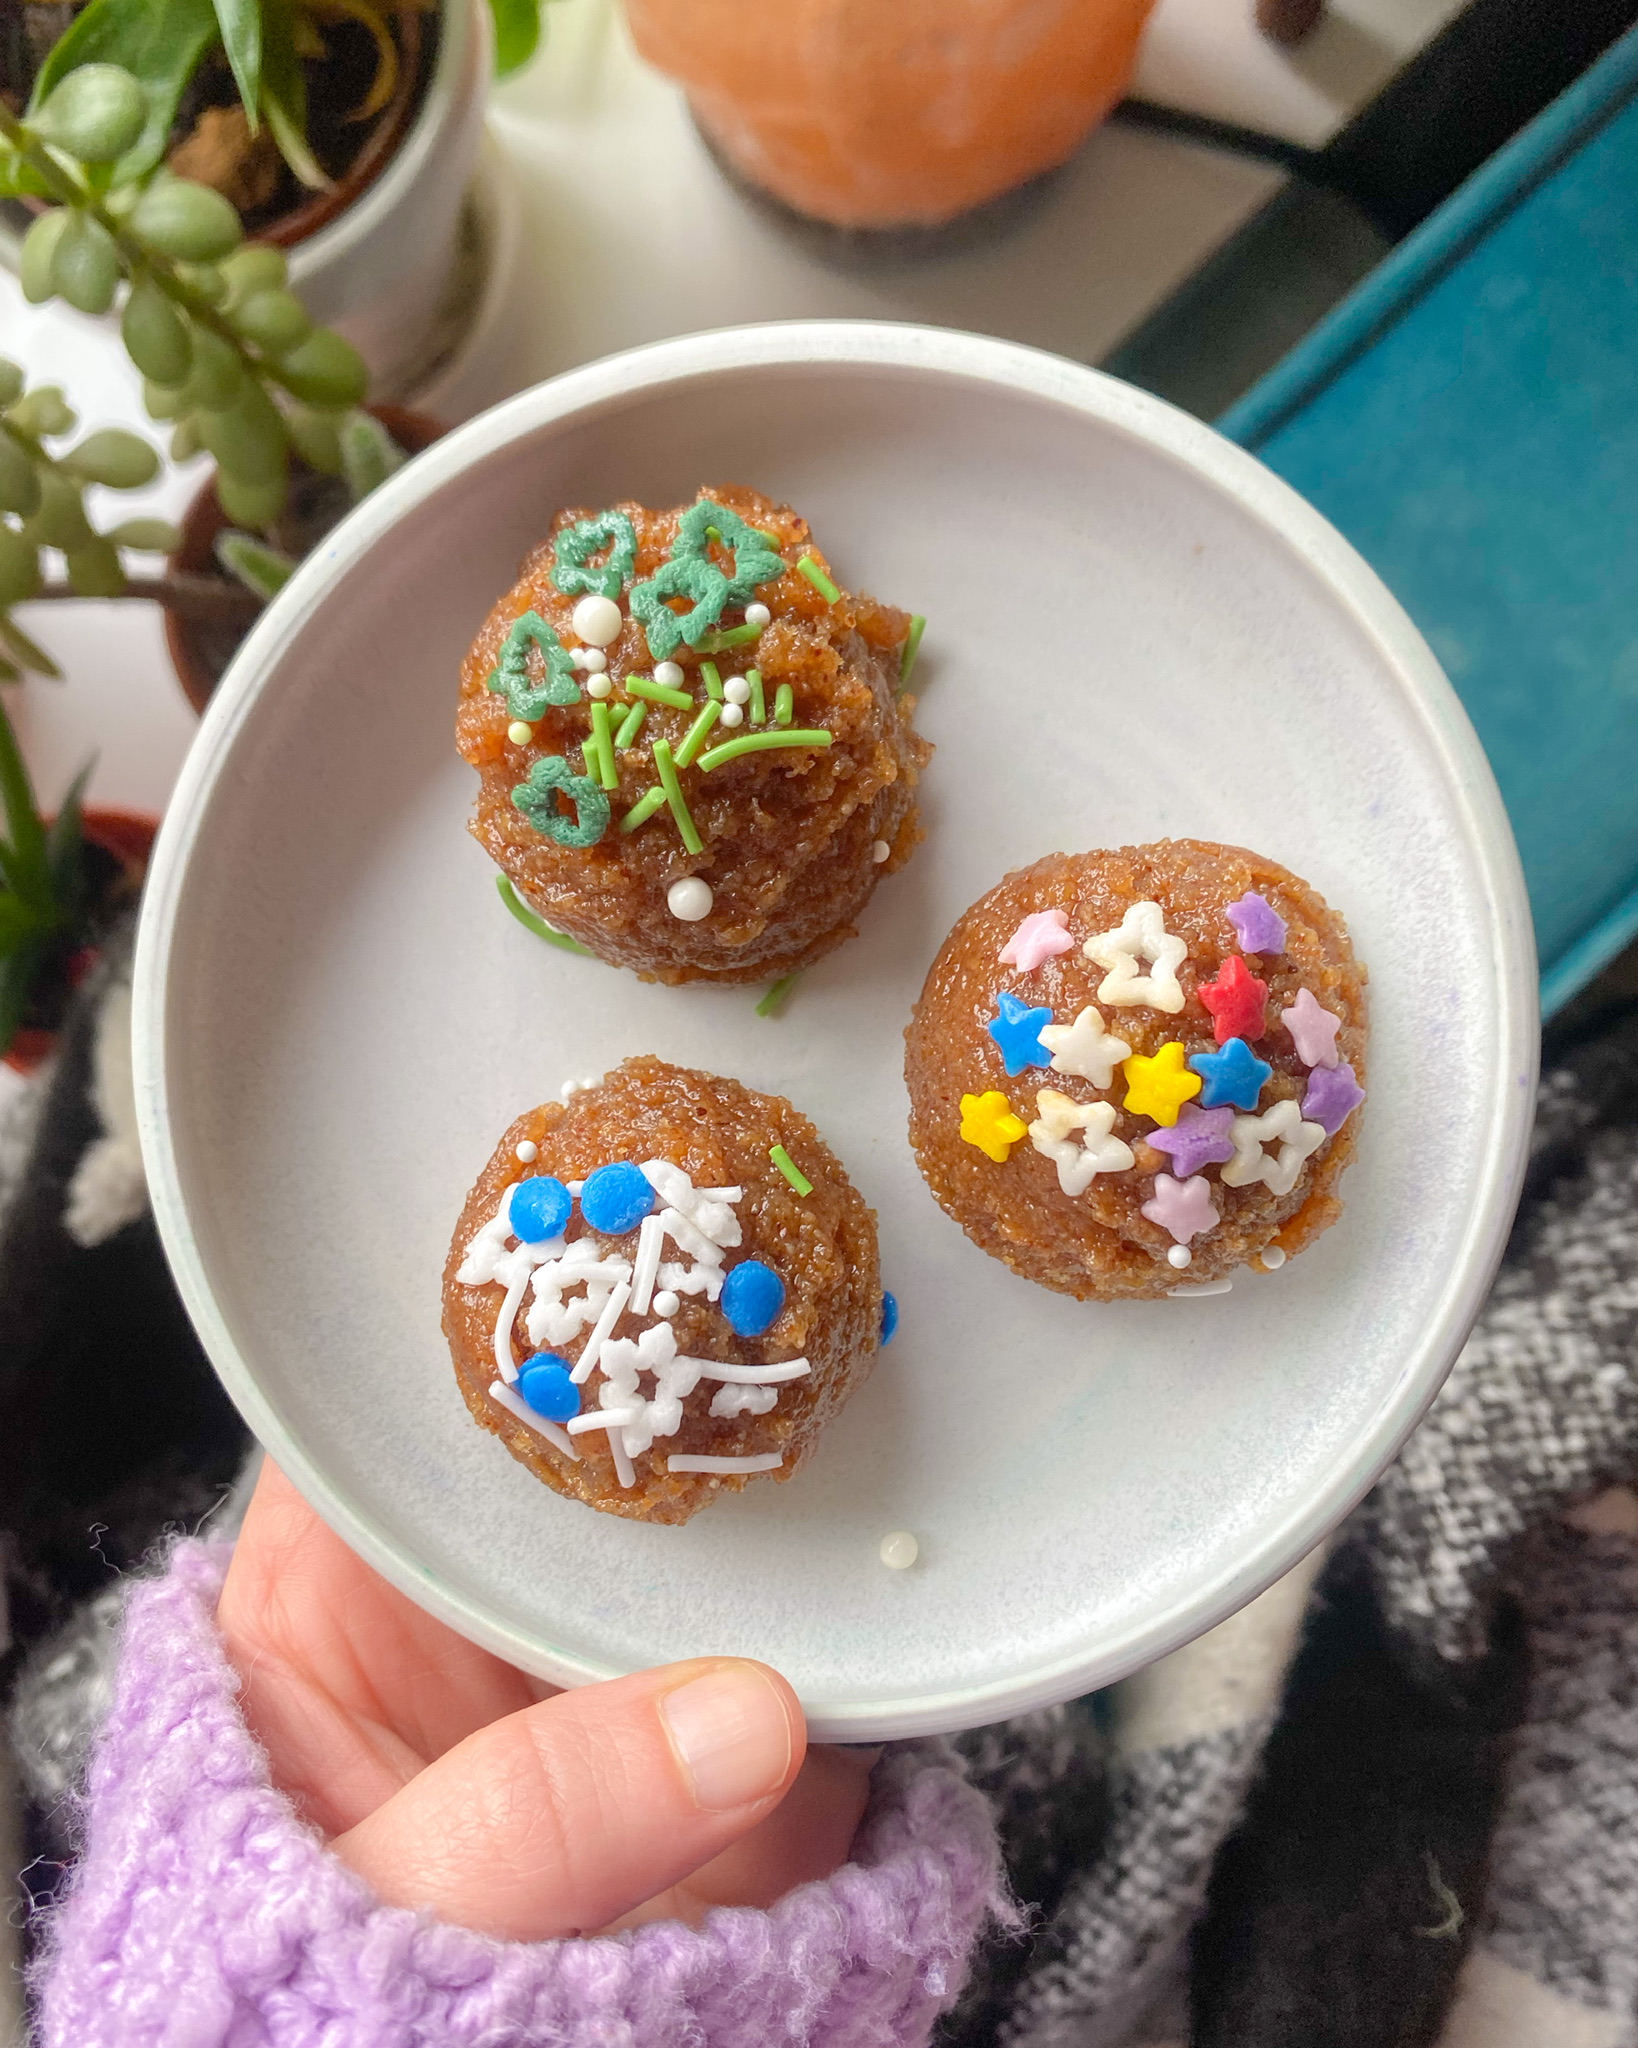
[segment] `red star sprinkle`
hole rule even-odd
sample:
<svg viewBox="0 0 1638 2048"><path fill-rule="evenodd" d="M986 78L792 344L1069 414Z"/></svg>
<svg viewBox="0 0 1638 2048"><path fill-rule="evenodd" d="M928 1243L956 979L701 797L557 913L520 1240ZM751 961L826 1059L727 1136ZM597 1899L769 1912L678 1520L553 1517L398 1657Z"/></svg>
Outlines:
<svg viewBox="0 0 1638 2048"><path fill-rule="evenodd" d="M1250 974L1241 955L1232 955L1223 964L1215 981L1201 984L1198 989L1200 1000L1213 1017L1216 1042L1221 1045L1236 1036L1250 1042L1263 1036L1266 1028L1267 983Z"/></svg>

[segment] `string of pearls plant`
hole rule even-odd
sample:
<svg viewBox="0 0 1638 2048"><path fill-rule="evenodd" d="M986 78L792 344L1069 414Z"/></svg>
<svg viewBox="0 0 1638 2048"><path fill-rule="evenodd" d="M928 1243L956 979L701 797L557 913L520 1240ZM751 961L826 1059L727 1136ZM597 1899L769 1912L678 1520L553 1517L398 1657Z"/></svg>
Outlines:
<svg viewBox="0 0 1638 2048"><path fill-rule="evenodd" d="M286 503L293 454L326 475L388 462L377 431L356 412L368 383L364 362L342 337L314 325L287 283L284 257L274 248L246 244L238 212L215 191L160 169L136 183L116 182L116 168L143 130L147 104L137 79L116 66L91 63L69 73L35 112L21 120L0 101L0 197L23 197L41 208L21 247L20 282L31 304L59 298L89 315L107 315L121 297L120 330L126 351L143 377L147 413L172 426L170 453L179 462L203 450L213 456L222 507L237 527L266 533ZM78 423L60 388L27 388L15 364L0 364L0 678L53 665L8 614L14 605L39 597L148 595L220 616L270 593L289 563L242 534L235 568L256 596L210 578L133 580L119 551L169 552L177 535L161 520L127 520L99 532L84 505L87 484L137 489L157 475L158 458L145 439L119 429L101 429L58 451L45 445L73 433ZM62 556L63 577L48 574L52 551Z"/></svg>

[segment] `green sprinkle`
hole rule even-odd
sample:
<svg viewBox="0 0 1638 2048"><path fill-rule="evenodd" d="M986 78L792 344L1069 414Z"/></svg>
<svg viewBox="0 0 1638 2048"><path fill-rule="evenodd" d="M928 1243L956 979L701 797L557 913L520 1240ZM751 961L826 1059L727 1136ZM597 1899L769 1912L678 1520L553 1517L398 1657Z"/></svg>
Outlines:
<svg viewBox="0 0 1638 2048"><path fill-rule="evenodd" d="M667 741L658 738L653 745L653 758L665 798L669 804L674 821L687 851L695 855L703 851L703 842L696 828L679 783L671 749Z"/></svg>
<svg viewBox="0 0 1638 2048"><path fill-rule="evenodd" d="M592 745L595 752L597 772L602 788L607 791L617 789L619 779L614 757L609 708L605 701L593 700L591 705Z"/></svg>
<svg viewBox="0 0 1638 2048"><path fill-rule="evenodd" d="M559 948L587 957L594 957L588 949L568 936L555 930L527 908L518 896L509 878L499 873L496 877L497 889L503 903L514 918L536 936Z"/></svg>
<svg viewBox="0 0 1638 2048"><path fill-rule="evenodd" d="M776 693L774 711L774 720L777 725L785 727L790 725L794 709L794 694L791 684L781 684Z"/></svg>
<svg viewBox="0 0 1638 2048"><path fill-rule="evenodd" d="M650 788L622 819L621 831L627 833L635 830L655 814L666 803L666 793L663 787L657 786Z"/></svg>
<svg viewBox="0 0 1638 2048"><path fill-rule="evenodd" d="M697 643L697 651L714 654L755 642L765 629L748 624L743 624L737 627L719 630L711 633Z"/></svg>
<svg viewBox="0 0 1638 2048"><path fill-rule="evenodd" d="M840 600L841 592L812 555L804 555L796 565L797 569L832 606Z"/></svg>
<svg viewBox="0 0 1638 2048"><path fill-rule="evenodd" d="M704 679L709 697L719 702L723 701L723 687L719 671L712 661L704 661L701 665L701 672Z"/></svg>
<svg viewBox="0 0 1638 2048"><path fill-rule="evenodd" d="M799 1196L806 1196L812 1192L812 1184L795 1165L784 1147L776 1144L768 1151L770 1160Z"/></svg>
<svg viewBox="0 0 1638 2048"><path fill-rule="evenodd" d="M903 687L908 680L915 665L927 621L924 615L912 615L910 630L902 652L899 687Z"/></svg>
<svg viewBox="0 0 1638 2048"><path fill-rule="evenodd" d="M648 707L644 702L638 702L631 707L615 735L615 745L622 750L629 748L634 742L647 716Z"/></svg>
<svg viewBox="0 0 1638 2048"><path fill-rule="evenodd" d="M682 709L692 709L695 701L688 693L640 676L629 676L624 679L623 687L630 695Z"/></svg>
<svg viewBox="0 0 1638 2048"><path fill-rule="evenodd" d="M802 971L798 970L777 979L772 983L756 1006L756 1015L771 1019L779 1014L796 985L802 977Z"/></svg>
<svg viewBox="0 0 1638 2048"><path fill-rule="evenodd" d="M740 735L708 751L701 759L702 772L708 773L729 761L751 752L798 747L828 748L832 743L832 733L823 729L799 729L785 732L767 731Z"/></svg>
<svg viewBox="0 0 1638 2048"><path fill-rule="evenodd" d="M721 705L713 700L704 706L676 750L675 760L678 768L686 768L692 764L712 727L720 715Z"/></svg>
<svg viewBox="0 0 1638 2048"><path fill-rule="evenodd" d="M765 723L767 715L762 675L760 669L753 667L746 672L746 680L751 691L747 709L750 721L755 724Z"/></svg>

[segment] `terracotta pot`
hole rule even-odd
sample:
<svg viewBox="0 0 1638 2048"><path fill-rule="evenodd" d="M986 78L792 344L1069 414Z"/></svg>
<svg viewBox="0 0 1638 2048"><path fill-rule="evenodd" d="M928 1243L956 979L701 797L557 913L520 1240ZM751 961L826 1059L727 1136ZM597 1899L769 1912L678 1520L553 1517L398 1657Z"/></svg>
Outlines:
<svg viewBox="0 0 1638 2048"><path fill-rule="evenodd" d="M150 814L116 807L87 807L81 816L84 841L101 849L115 861L133 894L141 886L160 821ZM52 1052L59 1036L55 1030L26 1026L18 1031L3 1056L4 1063L20 1074L31 1074ZM97 948L83 945L70 957L67 967L69 981L76 986L98 959Z"/></svg>
<svg viewBox="0 0 1638 2048"><path fill-rule="evenodd" d="M244 637L240 629L196 622L167 606L162 609L166 642L182 690L197 712L203 713L220 675L219 663L229 641ZM230 524L218 500L213 475L193 498L180 523L181 545L166 563L169 573L220 576L214 550L217 537ZM432 445L447 429L440 423L406 408L384 405L368 409L411 456Z"/></svg>
<svg viewBox="0 0 1638 2048"><path fill-rule="evenodd" d="M796 0L771 8L746 8L740 0L625 0L639 52L686 87L696 122L736 173L800 214L845 229L887 230L938 226L999 197L1065 161L1126 90L1153 0Z"/></svg>

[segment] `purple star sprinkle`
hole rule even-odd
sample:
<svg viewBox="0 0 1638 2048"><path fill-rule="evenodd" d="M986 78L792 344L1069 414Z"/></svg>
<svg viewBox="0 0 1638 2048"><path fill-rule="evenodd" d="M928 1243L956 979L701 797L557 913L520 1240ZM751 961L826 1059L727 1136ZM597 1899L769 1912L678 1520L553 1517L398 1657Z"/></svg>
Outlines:
<svg viewBox="0 0 1638 2048"><path fill-rule="evenodd" d="M1284 950L1287 925L1262 896L1253 892L1249 892L1227 908L1226 915L1236 931L1242 951L1250 953L1277 954Z"/></svg>
<svg viewBox="0 0 1638 2048"><path fill-rule="evenodd" d="M1341 1063L1333 1067L1317 1067L1311 1073L1301 1112L1304 1120L1320 1124L1329 1136L1335 1135L1349 1116L1365 1099L1365 1091L1358 1087L1351 1064Z"/></svg>
<svg viewBox="0 0 1638 2048"><path fill-rule="evenodd" d="M1230 1105L1205 1111L1190 1103L1181 1110L1177 1124L1169 1129L1161 1128L1147 1134L1143 1141L1171 1156L1174 1174L1182 1180L1198 1173L1206 1164L1226 1162L1232 1158L1235 1150L1230 1132L1235 1112Z"/></svg>

